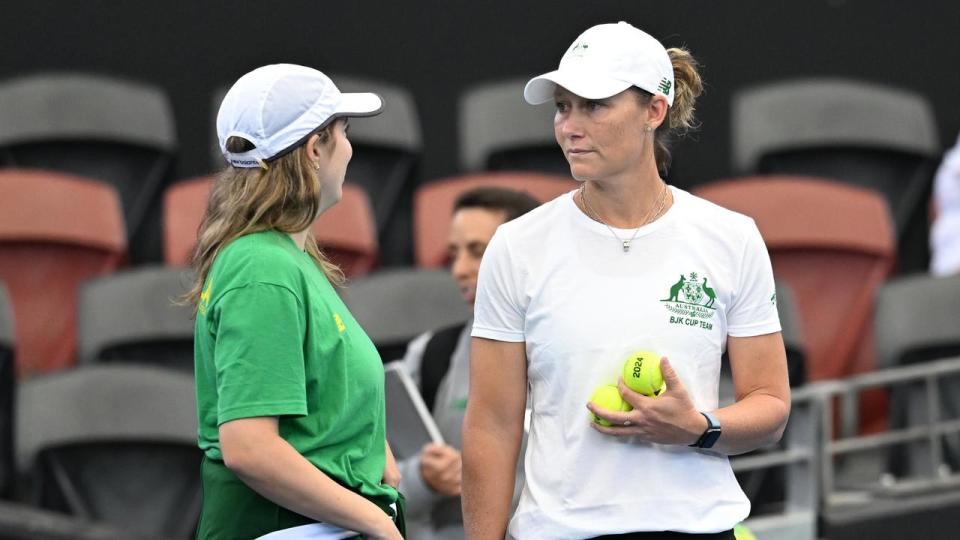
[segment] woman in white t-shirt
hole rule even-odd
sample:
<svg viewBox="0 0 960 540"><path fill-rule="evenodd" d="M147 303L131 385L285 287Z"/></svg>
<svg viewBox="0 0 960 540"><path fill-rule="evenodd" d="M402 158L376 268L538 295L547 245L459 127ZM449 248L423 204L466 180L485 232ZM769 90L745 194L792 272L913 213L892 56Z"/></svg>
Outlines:
<svg viewBox="0 0 960 540"><path fill-rule="evenodd" d="M530 104L556 101L555 136L582 187L498 228L482 261L475 305L469 400L463 432L463 504L468 539L502 539L506 532L519 539L650 538L734 538L732 528L749 514L750 504L737 483L727 457L776 442L782 434L789 411L789 387L769 257L753 221L665 184L659 174L669 161L665 138L693 125L693 104L702 87L694 59L684 49L665 50L657 40L626 23L598 25L581 34L564 55L558 70L533 78L523 92ZM630 391L618 376L629 353L641 350L657 351L668 390L653 399ZM520 445L528 386L532 415L525 463L527 478L517 511L508 519L515 462ZM587 403L595 387L615 383L633 411L616 413ZM738 399L734 405L717 409L720 357L728 351ZM613 424L605 428L588 420L592 412Z"/></svg>

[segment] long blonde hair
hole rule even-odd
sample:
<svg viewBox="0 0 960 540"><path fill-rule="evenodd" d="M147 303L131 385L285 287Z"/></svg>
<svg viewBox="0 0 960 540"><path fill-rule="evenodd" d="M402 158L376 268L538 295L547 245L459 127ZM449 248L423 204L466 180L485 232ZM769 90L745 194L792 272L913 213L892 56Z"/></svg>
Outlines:
<svg viewBox="0 0 960 540"><path fill-rule="evenodd" d="M191 258L191 265L195 273L195 279L191 289L182 299L186 302L197 306L208 274L216 257L225 246L237 238L255 232L274 230L285 233L296 233L309 228L317 216L321 202L320 184L304 145L269 163L268 168L240 168L229 166L218 175L211 192L205 214L198 232L198 241ZM342 285L345 279L342 271L324 256L312 234L308 231L305 246L306 251L333 284ZM226 142L230 152L244 152L253 148L252 144L243 138L232 137ZM332 147L337 143L332 134L336 122L319 132L320 143Z"/></svg>

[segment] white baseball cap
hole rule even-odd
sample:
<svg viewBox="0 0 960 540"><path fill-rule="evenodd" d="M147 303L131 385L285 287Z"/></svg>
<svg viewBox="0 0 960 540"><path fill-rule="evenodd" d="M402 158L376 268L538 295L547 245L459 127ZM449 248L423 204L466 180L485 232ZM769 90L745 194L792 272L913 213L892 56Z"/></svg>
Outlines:
<svg viewBox="0 0 960 540"><path fill-rule="evenodd" d="M635 85L652 94L665 96L669 105L673 104L675 90L673 67L668 54L660 42L648 34L625 22L621 21L615 24L603 24L591 27L576 39L561 59L558 69L531 79L524 88L524 99L531 104L540 104L552 99L557 84L581 97L589 99L603 99L617 94Z"/></svg>
<svg viewBox="0 0 960 540"><path fill-rule="evenodd" d="M257 68L238 79L225 95L217 116L217 131L221 151L229 163L235 167L246 168L260 167L290 152L305 142L309 137L339 117L373 116L381 112L383 105L382 99L374 93L341 93L331 79L318 70L294 64L275 64ZM234 136L241 137L251 142L256 148L242 153L229 152L226 147L227 139Z"/></svg>

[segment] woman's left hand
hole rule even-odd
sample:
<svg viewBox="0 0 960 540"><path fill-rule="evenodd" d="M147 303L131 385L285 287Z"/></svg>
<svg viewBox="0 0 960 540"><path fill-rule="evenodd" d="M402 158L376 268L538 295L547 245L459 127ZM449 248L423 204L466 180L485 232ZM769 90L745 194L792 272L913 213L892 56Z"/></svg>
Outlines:
<svg viewBox="0 0 960 540"><path fill-rule="evenodd" d="M591 427L602 433L618 436L636 436L648 442L663 444L687 445L695 443L706 429L708 423L696 408L679 377L666 358L662 358L660 367L667 389L657 397L649 397L632 391L620 377L618 384L620 393L625 400L633 406L634 410L627 412L612 411L588 402L587 406L590 411L613 424L607 427L591 422Z"/></svg>
<svg viewBox="0 0 960 540"><path fill-rule="evenodd" d="M390 485L396 489L399 489L401 478L401 474L398 466L388 442L385 446L386 448L386 458L382 482L384 484Z"/></svg>

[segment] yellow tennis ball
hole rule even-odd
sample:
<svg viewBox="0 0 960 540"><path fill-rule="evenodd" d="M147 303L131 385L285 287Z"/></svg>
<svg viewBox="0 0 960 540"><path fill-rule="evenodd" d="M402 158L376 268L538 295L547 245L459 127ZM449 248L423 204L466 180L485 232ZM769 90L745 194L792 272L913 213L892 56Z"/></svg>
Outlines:
<svg viewBox="0 0 960 540"><path fill-rule="evenodd" d="M663 392L666 388L660 368L660 355L652 351L639 351L630 354L624 364L622 373L625 384L634 391L647 396L656 396Z"/></svg>
<svg viewBox="0 0 960 540"><path fill-rule="evenodd" d="M595 389L590 399L591 402L605 409L613 411L626 412L630 411L634 408L621 397L618 386L612 385L601 385ZM612 424L596 415L591 412L590 417L593 422L603 426L611 426Z"/></svg>
<svg viewBox="0 0 960 540"><path fill-rule="evenodd" d="M738 523L734 528L734 533L736 540L757 540L757 537L742 523Z"/></svg>

